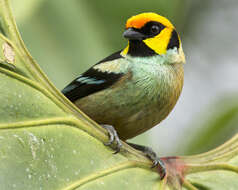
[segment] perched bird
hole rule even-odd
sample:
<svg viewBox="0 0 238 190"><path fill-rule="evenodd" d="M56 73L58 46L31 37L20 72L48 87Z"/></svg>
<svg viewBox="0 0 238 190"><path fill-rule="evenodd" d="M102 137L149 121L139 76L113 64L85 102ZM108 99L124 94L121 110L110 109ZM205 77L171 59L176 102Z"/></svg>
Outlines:
<svg viewBox="0 0 238 190"><path fill-rule="evenodd" d="M185 59L180 38L174 27L169 20L164 17L154 13L142 13L127 19L125 31L123 35L128 41L127 47L107 57L93 66L77 78L62 90L63 94L84 112L94 120L108 130L111 139L109 144L116 140L120 149L121 144L119 139L126 140L136 136L151 128L161 122L168 115L175 105L180 95L183 85L183 81L184 73L183 66ZM139 145L133 147L146 151L150 150ZM154 156L148 154L150 158L159 160ZM162 161L158 162L162 165Z"/></svg>

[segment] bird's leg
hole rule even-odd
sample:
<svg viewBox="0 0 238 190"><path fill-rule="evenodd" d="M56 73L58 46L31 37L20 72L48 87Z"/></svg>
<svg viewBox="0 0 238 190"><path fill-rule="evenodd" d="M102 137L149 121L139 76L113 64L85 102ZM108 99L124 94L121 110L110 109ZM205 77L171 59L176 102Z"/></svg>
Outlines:
<svg viewBox="0 0 238 190"><path fill-rule="evenodd" d="M122 144L116 131L113 126L109 125L104 125L106 124L102 125L101 126L105 129L106 129L109 135L109 140L107 143L103 143L105 144L103 145L110 146L115 142L116 146L116 152L114 154L118 153L118 151L119 153L122 146Z"/></svg>
<svg viewBox="0 0 238 190"><path fill-rule="evenodd" d="M159 171L161 179L163 179L165 177L166 173L166 168L164 163L163 162L152 149L152 148L145 146L139 145L132 143L126 143L128 144L134 148L142 152L151 160L152 160L153 163L152 168L157 167L155 166L159 166L160 172Z"/></svg>

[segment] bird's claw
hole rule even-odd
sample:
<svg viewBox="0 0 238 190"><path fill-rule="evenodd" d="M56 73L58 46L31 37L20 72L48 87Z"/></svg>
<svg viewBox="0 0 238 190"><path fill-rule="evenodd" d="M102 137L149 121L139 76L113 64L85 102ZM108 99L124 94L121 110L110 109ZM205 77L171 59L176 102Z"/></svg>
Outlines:
<svg viewBox="0 0 238 190"><path fill-rule="evenodd" d="M153 162L152 167L153 168L158 167L161 180L165 177L166 173L166 168L164 163L150 147L143 146L131 143L127 143L136 149L141 151Z"/></svg>
<svg viewBox="0 0 238 190"><path fill-rule="evenodd" d="M103 144L106 146L110 146L115 142L116 145L115 150L117 150L113 153L115 154L119 152L120 152L122 145L122 144L116 131L113 126L109 125L100 125L105 129L106 129L109 135L109 141Z"/></svg>
<svg viewBox="0 0 238 190"><path fill-rule="evenodd" d="M159 172L161 180L165 177L166 173L166 168L164 163L151 148L148 147L147 151L145 151L146 156L150 159L151 159L153 164L152 164L151 168L159 167L157 168L159 168Z"/></svg>
<svg viewBox="0 0 238 190"><path fill-rule="evenodd" d="M153 163L151 168L153 168L158 167L161 180L165 177L166 173L166 168L164 163L161 159L157 158L154 160L153 159Z"/></svg>
<svg viewBox="0 0 238 190"><path fill-rule="evenodd" d="M151 163L153 163L151 167L151 168L155 168L159 163L159 161L157 160L155 160Z"/></svg>

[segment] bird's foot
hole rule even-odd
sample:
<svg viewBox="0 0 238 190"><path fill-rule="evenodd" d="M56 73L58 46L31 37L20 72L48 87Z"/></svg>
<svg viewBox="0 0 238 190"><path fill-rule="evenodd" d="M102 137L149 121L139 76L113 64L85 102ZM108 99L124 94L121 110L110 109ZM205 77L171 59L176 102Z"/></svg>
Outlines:
<svg viewBox="0 0 238 190"><path fill-rule="evenodd" d="M105 129L106 129L109 135L109 141L106 143L103 144L106 146L110 146L114 144L115 143L116 145L115 150L117 150L113 153L115 154L119 152L120 152L122 145L122 144L116 131L113 126L109 125L100 125Z"/></svg>
<svg viewBox="0 0 238 190"><path fill-rule="evenodd" d="M135 144L131 143L126 143L128 144L134 148L140 151L141 151L153 162L152 167L153 168L157 166L158 166L159 170L159 172L161 180L165 177L166 173L166 168L164 163L163 162L152 149L152 148L145 146Z"/></svg>

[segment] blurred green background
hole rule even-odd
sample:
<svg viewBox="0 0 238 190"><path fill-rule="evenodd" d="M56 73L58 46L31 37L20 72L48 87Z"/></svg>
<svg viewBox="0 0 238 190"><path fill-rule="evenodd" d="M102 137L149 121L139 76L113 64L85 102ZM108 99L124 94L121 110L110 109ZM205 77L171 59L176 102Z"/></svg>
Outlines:
<svg viewBox="0 0 238 190"><path fill-rule="evenodd" d="M61 89L89 67L110 54L126 46L126 40L122 36L126 19L133 15L143 12L155 12L167 17L173 22L181 36L187 60L185 67L185 82L183 92L175 108L168 118L156 127L142 135L131 140L131 141L153 147L161 156L169 155L198 153L209 150L221 144L238 132L238 59L237 55L238 45L238 24L237 20L238 14L238 0L221 1L213 0L146 0L129 1L125 0L116 1L106 0L71 0L67 1L59 0L12 0L14 12L20 32L26 45L35 59L44 71L57 87Z"/></svg>

